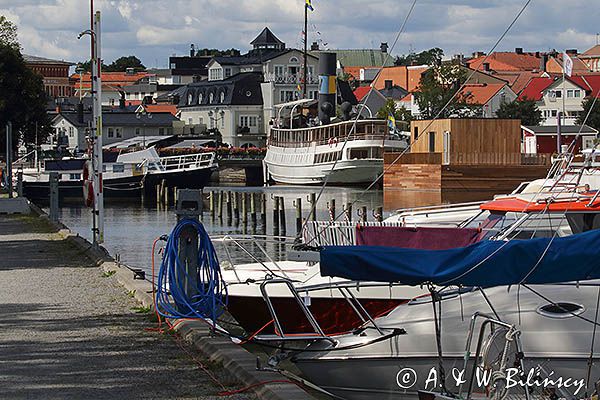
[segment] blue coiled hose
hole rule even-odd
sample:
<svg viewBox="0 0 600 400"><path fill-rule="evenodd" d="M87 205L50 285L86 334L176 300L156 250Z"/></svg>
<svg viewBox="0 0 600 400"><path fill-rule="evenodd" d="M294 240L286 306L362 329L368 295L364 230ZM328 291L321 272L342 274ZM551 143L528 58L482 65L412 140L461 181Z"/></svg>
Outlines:
<svg viewBox="0 0 600 400"><path fill-rule="evenodd" d="M215 324L218 317L223 313L227 303L227 290L223 280L217 255L211 240L203 226L198 220L188 218L179 221L168 238L158 276L155 306L160 315L167 318L192 318L211 319ZM179 242L183 229L192 225L198 233L198 268L196 276L188 276L184 266L180 261L178 255ZM197 284L192 289L193 295L189 296L186 292L186 282L190 279Z"/></svg>

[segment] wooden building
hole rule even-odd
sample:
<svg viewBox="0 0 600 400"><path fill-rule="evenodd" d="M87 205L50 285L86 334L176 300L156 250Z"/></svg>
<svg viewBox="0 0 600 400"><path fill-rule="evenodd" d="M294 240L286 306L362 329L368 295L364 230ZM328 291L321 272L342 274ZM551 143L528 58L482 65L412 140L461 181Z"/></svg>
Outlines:
<svg viewBox="0 0 600 400"><path fill-rule="evenodd" d="M428 120L412 121L411 126L411 152L406 154L388 153L384 155L384 205L387 210L409 207L490 199L496 194L508 193L515 189L521 182L544 177L549 167L550 156L545 154L521 154L521 140L522 136L520 120L496 119L443 119L434 121Z"/></svg>

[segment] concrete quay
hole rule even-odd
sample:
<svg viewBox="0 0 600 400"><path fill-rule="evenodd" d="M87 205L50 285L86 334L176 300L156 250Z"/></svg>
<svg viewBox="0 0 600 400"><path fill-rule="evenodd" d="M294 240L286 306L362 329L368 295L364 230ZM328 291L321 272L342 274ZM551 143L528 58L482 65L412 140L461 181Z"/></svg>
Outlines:
<svg viewBox="0 0 600 400"><path fill-rule="evenodd" d="M255 356L224 338L211 336L205 326L191 322L178 323L179 336L162 334L147 329L157 327L151 311L152 300L150 282L133 279L132 271L118 265L104 252L93 251L90 244L64 227L52 224L42 212L32 205L32 214L5 214L0 210L0 322L0 390L2 399L268 399L312 399L309 394L277 373L257 371ZM250 386L254 389L222 397L222 392L235 391Z"/></svg>

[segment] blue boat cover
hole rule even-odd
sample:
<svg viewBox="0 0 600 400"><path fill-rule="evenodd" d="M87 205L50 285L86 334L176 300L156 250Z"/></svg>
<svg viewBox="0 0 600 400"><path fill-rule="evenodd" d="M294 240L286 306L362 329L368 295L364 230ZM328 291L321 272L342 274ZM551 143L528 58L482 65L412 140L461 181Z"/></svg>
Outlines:
<svg viewBox="0 0 600 400"><path fill-rule="evenodd" d="M483 241L465 247L442 250L428 250L375 246L332 246L324 247L320 254L320 267L322 275L363 281L396 282L411 285L430 283L437 285L460 285L488 287L523 283L538 284L578 281L600 278L600 229L563 237L505 241Z"/></svg>

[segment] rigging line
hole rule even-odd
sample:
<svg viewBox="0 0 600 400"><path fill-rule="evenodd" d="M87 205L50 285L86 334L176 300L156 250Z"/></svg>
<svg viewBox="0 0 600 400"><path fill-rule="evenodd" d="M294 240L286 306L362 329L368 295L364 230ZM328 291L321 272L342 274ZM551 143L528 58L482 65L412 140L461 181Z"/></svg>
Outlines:
<svg viewBox="0 0 600 400"><path fill-rule="evenodd" d="M382 71L389 59L391 54L405 29L407 23L415 7L418 0L413 0L410 8L388 52L387 52L381 68L371 85L373 89L380 77ZM328 183L331 175L340 158L336 158L331 168L330 173L326 175L324 183L321 187L314 203L312 206L308 216L302 226L300 233L315 212L316 214L316 205L323 194L324 190ZM348 139L356 130L357 123L365 108L367 102L373 90L370 90L367 94L358 111L358 114L354 120L351 128L346 135L344 142L342 145L341 152L343 152L348 142Z"/></svg>
<svg viewBox="0 0 600 400"><path fill-rule="evenodd" d="M586 392L585 396L587 397L587 390L588 392L591 376L591 371L593 363L593 356L594 348L598 317L598 309L600 305L600 286L598 289L598 293L596 305L595 317L594 321L595 323L593 329L591 344L590 349L590 354L588 362L588 367L586 385Z"/></svg>
<svg viewBox="0 0 600 400"><path fill-rule="evenodd" d="M600 325L599 323L574 312L567 310L560 305L549 298L543 295L537 291L526 284L521 285L545 301L553 305L554 306L558 307L563 311L570 314L574 317L582 320L596 326Z"/></svg>
<svg viewBox="0 0 600 400"><path fill-rule="evenodd" d="M477 68L470 73L465 81L448 101L429 123L417 136L409 145L406 149L401 152L388 166L384 168L383 172L379 174L367 188L360 192L354 201L349 204L353 205L356 204L360 198L362 198L391 168L395 164L399 161L402 156L408 152L414 143L420 139L429 128L440 116L456 97L460 91L464 88L467 83L478 71ZM523 6L506 29L488 52L482 61L481 66L486 61L515 24L532 0L527 0ZM320 198L330 175L327 175L326 180L319 194L319 198ZM364 106L369 97L372 92L372 90L368 92L366 100L363 102L361 112L364 110ZM352 132L361 113L359 113L352 128L347 136L348 137ZM340 213L334 220L334 221L340 218L344 213ZM312 214L312 208L309 214L309 219ZM379 78L380 74L378 74L375 79ZM334 166L334 168L337 162L336 159ZM398 34L397 39L400 38ZM397 40L394 43L395 46Z"/></svg>

